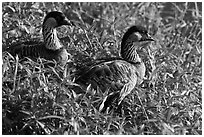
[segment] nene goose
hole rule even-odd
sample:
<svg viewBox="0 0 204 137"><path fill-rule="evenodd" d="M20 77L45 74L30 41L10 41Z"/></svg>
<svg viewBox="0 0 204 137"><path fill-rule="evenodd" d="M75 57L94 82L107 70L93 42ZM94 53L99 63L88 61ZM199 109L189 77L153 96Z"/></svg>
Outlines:
<svg viewBox="0 0 204 137"><path fill-rule="evenodd" d="M85 71L80 73L81 75L76 78L76 82L84 87L91 85L92 88L97 89L98 86L102 92L108 92L108 94L103 100L99 108L99 111L104 112L112 108L113 104L120 105L121 101L133 90L135 86L137 86L141 84L145 75L146 68L140 56L142 50L149 45L150 42L154 40L148 33L144 27L140 26L131 26L124 35L122 39L121 46L121 58L116 59L112 60L108 59L99 63L96 63Z"/></svg>
<svg viewBox="0 0 204 137"><path fill-rule="evenodd" d="M6 50L14 56L17 54L18 54L19 58L28 57L33 59L34 58L42 57L48 60L54 60L59 64L63 66L65 65L69 57L69 52L68 54L65 48L60 42L57 36L57 32L56 28L61 26L64 25L73 25L65 16L63 13L56 11L51 11L53 12L49 12L45 17L42 26L42 30L44 42L34 41L27 41L15 44L11 46Z"/></svg>

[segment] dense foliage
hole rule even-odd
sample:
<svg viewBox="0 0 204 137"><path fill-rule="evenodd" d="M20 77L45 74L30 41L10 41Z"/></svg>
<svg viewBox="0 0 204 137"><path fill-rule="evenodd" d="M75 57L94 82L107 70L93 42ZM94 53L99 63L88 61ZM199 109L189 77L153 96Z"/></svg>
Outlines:
<svg viewBox="0 0 204 137"><path fill-rule="evenodd" d="M189 134L193 135L202 134L202 77L202 37L202 13L201 3L36 3L32 2L22 3L3 2L2 5L2 44L3 51L14 43L18 43L28 40L37 41L42 40L41 27L42 20L48 11L57 10L64 12L69 19L76 23L76 27L62 27L58 29L60 39L67 49L72 54L73 59L65 68L61 68L57 65L53 67L44 67L48 61L40 58L35 62L29 59L23 62L4 51L2 57L3 62L2 67L2 134L109 134ZM92 60L119 56L121 38L127 28L135 24L139 24L145 26L156 40L150 47L151 56L147 58L148 70L145 82L142 87L138 87L125 99L126 103L126 107L131 113L127 117L123 112L120 116L114 113L108 114L99 113L94 104L103 99L103 92L91 90L89 86L84 94L79 94L76 83L74 83L74 77L73 73L77 67Z"/></svg>

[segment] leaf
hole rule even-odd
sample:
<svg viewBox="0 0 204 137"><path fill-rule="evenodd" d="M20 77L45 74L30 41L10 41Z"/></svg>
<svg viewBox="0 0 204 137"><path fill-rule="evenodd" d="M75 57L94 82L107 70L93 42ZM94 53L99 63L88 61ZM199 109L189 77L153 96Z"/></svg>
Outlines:
<svg viewBox="0 0 204 137"><path fill-rule="evenodd" d="M67 119L63 117L55 115L48 115L50 116L46 116L38 118L38 120L42 120L51 119L59 119L64 121L67 122Z"/></svg>
<svg viewBox="0 0 204 137"><path fill-rule="evenodd" d="M39 124L42 129L46 128L45 127L45 125L41 122L37 120L35 121Z"/></svg>
<svg viewBox="0 0 204 137"><path fill-rule="evenodd" d="M163 128L162 131L162 135L174 135L174 129L170 126L167 124L163 122L162 123Z"/></svg>
<svg viewBox="0 0 204 137"><path fill-rule="evenodd" d="M16 12L14 8L9 5L5 7L4 8L4 12L11 14L15 13Z"/></svg>
<svg viewBox="0 0 204 137"><path fill-rule="evenodd" d="M19 28L22 32L26 32L26 34L29 34L29 29L24 25L20 25Z"/></svg>
<svg viewBox="0 0 204 137"><path fill-rule="evenodd" d="M68 123L74 127L74 131L77 132L79 128L79 124L78 123L74 118L74 117L71 118L71 122Z"/></svg>

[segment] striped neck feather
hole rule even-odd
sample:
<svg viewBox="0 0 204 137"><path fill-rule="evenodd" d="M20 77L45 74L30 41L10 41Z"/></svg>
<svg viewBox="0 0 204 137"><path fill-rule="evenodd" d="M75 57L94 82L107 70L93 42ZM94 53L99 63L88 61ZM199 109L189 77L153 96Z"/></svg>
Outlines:
<svg viewBox="0 0 204 137"><path fill-rule="evenodd" d="M44 25L43 28L43 36L45 44L45 47L48 49L53 50L57 50L63 47L63 46L60 42L57 36L57 32L56 28L52 27L48 25Z"/></svg>
<svg viewBox="0 0 204 137"><path fill-rule="evenodd" d="M139 46L133 45L137 43L128 42L130 43L126 43L126 44L121 46L121 55L123 59L129 62L134 63L138 63L142 62L142 61L137 52L137 47Z"/></svg>

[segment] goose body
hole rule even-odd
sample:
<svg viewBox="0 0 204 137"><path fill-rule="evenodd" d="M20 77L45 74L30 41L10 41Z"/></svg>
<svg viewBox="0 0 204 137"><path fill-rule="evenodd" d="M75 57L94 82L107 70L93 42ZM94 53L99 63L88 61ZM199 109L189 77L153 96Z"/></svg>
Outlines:
<svg viewBox="0 0 204 137"><path fill-rule="evenodd" d="M145 65L137 52L146 47L150 41L154 41L153 40L144 27L138 26L131 26L124 35L122 40L121 47L121 58L106 61L106 60L100 62L95 64L87 69L87 71L81 73L81 75L76 79L76 83L78 83L86 87L90 84L92 88L97 89L98 86L103 92L107 92L108 90L108 94L104 99L100 106L99 110L103 112L110 106L114 103L118 105L119 105L128 94L130 94L133 89L137 86L141 84L145 75L146 68Z"/></svg>
<svg viewBox="0 0 204 137"><path fill-rule="evenodd" d="M26 41L19 43L10 46L7 51L13 55L13 56L18 55L20 58L27 57L34 59L40 57L44 58L48 60L54 60L61 65L65 65L69 58L69 54L66 50L65 48L60 42L57 36L57 32L56 28L61 26L64 25L71 25L70 21L67 19L63 13L56 11L51 11L53 12L49 12L44 19L42 27L43 37L44 41Z"/></svg>

